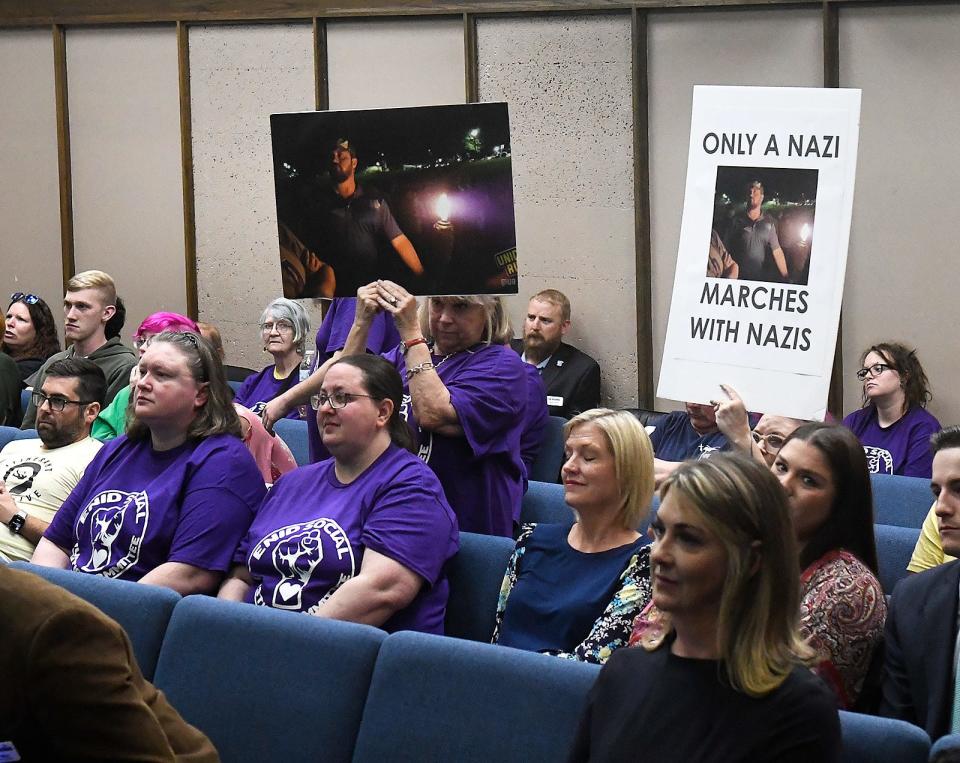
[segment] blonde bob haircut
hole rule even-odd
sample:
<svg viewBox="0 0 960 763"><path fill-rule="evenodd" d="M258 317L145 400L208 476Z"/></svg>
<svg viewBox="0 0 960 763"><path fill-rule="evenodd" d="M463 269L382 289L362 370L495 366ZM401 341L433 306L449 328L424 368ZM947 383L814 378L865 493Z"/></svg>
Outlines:
<svg viewBox="0 0 960 763"><path fill-rule="evenodd" d="M619 488L620 504L618 518L625 529L636 530L650 507L655 488L654 473L654 454L652 444L642 424L631 413L598 407L579 414L565 424L563 432L565 440L571 436L577 428L590 423L601 431L614 458L615 477Z"/></svg>
<svg viewBox="0 0 960 763"><path fill-rule="evenodd" d="M429 325L430 312L433 304L456 303L464 303L472 305L481 305L485 312L486 323L481 340L484 344L507 344L514 336L501 299L496 296L446 296L444 297L428 297L421 304L419 310L419 321L422 334L429 341L433 340Z"/></svg>
<svg viewBox="0 0 960 763"><path fill-rule="evenodd" d="M781 685L796 664L811 660L812 652L801 640L798 633L800 600L798 556L785 492L770 469L740 455L718 454L702 460L686 462L665 480L660 490L661 502L670 495L701 517L707 530L717 536L727 552L727 568L722 589L717 629L720 658L730 686L753 697L764 696Z"/></svg>

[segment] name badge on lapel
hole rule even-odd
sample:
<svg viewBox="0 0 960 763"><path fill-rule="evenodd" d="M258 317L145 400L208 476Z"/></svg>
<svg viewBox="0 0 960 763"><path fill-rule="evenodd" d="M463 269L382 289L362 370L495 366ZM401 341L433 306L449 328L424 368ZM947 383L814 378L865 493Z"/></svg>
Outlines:
<svg viewBox="0 0 960 763"><path fill-rule="evenodd" d="M562 407L564 403L564 398L561 396L554 396L548 395L546 399L548 406L555 407Z"/></svg>

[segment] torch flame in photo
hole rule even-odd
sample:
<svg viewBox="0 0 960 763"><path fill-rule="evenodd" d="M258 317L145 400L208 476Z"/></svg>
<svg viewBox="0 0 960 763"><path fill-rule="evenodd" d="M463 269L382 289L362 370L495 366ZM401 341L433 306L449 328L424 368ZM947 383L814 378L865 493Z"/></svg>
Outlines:
<svg viewBox="0 0 960 763"><path fill-rule="evenodd" d="M449 223L449 219L451 211L451 203L447 194L442 192L435 203L435 211L438 217L438 222L442 224Z"/></svg>
<svg viewBox="0 0 960 763"><path fill-rule="evenodd" d="M801 228L800 233L800 240L803 244L808 242L811 231L811 227L808 223L804 223Z"/></svg>

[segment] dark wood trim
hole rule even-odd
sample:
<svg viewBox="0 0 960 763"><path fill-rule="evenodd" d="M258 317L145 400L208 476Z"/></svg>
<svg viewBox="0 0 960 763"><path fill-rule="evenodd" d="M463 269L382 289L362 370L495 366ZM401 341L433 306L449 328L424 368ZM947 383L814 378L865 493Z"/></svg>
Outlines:
<svg viewBox="0 0 960 763"><path fill-rule="evenodd" d="M0 0L0 26L22 26L112 24L167 22L243 22L247 21L384 16L414 16L478 14L598 12L609 10L627 11L634 7L647 9L748 7L776 5L819 6L822 0L476 0L461 2L452 0L432 2L428 0L224 0L214 3L203 0L156 0L148 4L140 0L112 0L108 3L97 0ZM891 4L927 3L931 0L886 0ZM878 0L843 0L852 3L874 3Z"/></svg>
<svg viewBox="0 0 960 763"><path fill-rule="evenodd" d="M822 10L823 46L823 87L834 88L840 87L839 22L839 9L836 3L824 0ZM828 395L827 409L836 417L842 418L844 406L843 399L843 345L842 336L843 324L841 315L838 325L837 338Z"/></svg>
<svg viewBox="0 0 960 763"><path fill-rule="evenodd" d="M325 19L313 17L313 42L315 85L315 108L319 111L329 109L329 74L327 50L327 25Z"/></svg>
<svg viewBox="0 0 960 763"><path fill-rule="evenodd" d="M653 375L652 295L652 254L650 230L649 145L649 122L648 105L649 93L648 70L648 28L646 11L634 7L631 11L633 136L636 298L636 354L638 374L638 403L640 407L653 410L654 406L655 390Z"/></svg>
<svg viewBox="0 0 960 763"><path fill-rule="evenodd" d="M188 316L197 321L199 314L197 271L195 202L193 175L191 89L190 76L189 47L189 29L185 23L178 21L176 27L178 51L178 65L181 155L183 210L185 293Z"/></svg>
<svg viewBox="0 0 960 763"><path fill-rule="evenodd" d="M474 14L463 13L464 37L465 88L465 102L470 103L475 103L479 101L479 83L477 35L477 18Z"/></svg>
<svg viewBox="0 0 960 763"><path fill-rule="evenodd" d="M75 259L72 196L72 168L70 138L65 30L62 26L52 25L52 35L54 64L58 165L62 278L64 291L68 282L76 272Z"/></svg>

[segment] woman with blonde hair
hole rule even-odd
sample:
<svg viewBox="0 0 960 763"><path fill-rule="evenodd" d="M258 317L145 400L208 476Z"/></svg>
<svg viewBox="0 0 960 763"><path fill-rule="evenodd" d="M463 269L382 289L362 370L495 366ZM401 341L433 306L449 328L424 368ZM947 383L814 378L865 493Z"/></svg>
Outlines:
<svg viewBox="0 0 960 763"><path fill-rule="evenodd" d="M571 528L557 524L531 524L523 526L505 574L498 605L493 643L602 664L620 647L626 645L634 618L650 600L650 555L646 540L636 529L649 509L654 489L653 451L649 438L640 422L628 412L594 408L578 415L565 425L565 462L562 469L565 499L576 513L577 521Z"/></svg>
<svg viewBox="0 0 960 763"><path fill-rule="evenodd" d="M723 454L684 464L663 483L658 514L652 525L653 604L664 617L641 637L641 648L620 650L605 667L592 690L570 760L621 760L642 755L650 760L797 761L836 761L840 752L839 720L834 695L804 664L812 656L798 635L799 588L796 550L785 493L772 473L759 464L740 456Z"/></svg>
<svg viewBox="0 0 960 763"><path fill-rule="evenodd" d="M427 298L419 311L416 298L394 282L380 280L358 289L355 320L342 355L363 354L371 326L383 311L393 317L401 339L400 345L382 355L404 379L404 401L400 412L414 433L418 454L438 476L462 531L509 536L519 516L524 474L520 448L526 405L525 370L519 356L506 345L510 331L501 299L493 296L451 296ZM311 377L266 405L263 422L269 427L294 406L303 403L319 391L332 359L319 368Z"/></svg>

